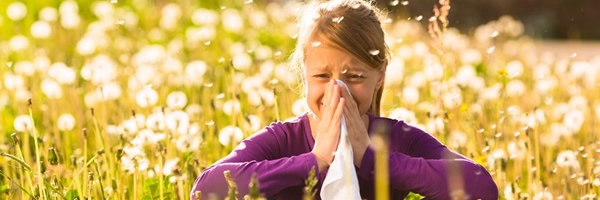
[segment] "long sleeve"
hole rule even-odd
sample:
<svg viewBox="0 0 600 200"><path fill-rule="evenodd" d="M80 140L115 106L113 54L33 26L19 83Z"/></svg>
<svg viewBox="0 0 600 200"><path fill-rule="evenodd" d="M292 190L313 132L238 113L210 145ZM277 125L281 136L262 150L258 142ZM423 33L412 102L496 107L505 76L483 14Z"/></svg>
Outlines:
<svg viewBox="0 0 600 200"><path fill-rule="evenodd" d="M410 127L402 122L398 122L390 131L390 152L389 157L390 183L392 188L402 191L410 191L423 195L430 199L451 199L456 195L463 194L469 199L498 199L498 190L496 185L491 176L484 167L468 159L461 155L451 151L432 136L414 127ZM368 180L374 179L373 173L375 152L369 147L365 153L358 174L361 177Z"/></svg>
<svg viewBox="0 0 600 200"><path fill-rule="evenodd" d="M294 130L288 130L277 124L266 128L262 131L245 140L233 151L227 156L203 171L196 181L192 190L192 198L196 190L201 192L203 199L211 195L217 195L219 200L226 196L228 191L228 186L223 174L228 169L237 185L238 193L238 198L243 199L243 196L249 192L248 186L252 174L256 172L261 193L266 196L272 196L287 188L297 186L303 186L305 181L308 177L309 172L314 165L318 170L316 159L312 153L308 152L289 154L290 150L299 149L289 142L291 141L297 143L295 137L285 133Z"/></svg>

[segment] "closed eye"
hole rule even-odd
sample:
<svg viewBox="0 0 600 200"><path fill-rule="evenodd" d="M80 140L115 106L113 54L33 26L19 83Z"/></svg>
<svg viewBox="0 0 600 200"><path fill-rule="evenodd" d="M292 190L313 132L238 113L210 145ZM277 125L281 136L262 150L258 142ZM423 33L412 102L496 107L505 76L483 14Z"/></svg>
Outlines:
<svg viewBox="0 0 600 200"><path fill-rule="evenodd" d="M357 82L365 79L368 77L366 77L361 74L347 74L346 76L348 80L352 82Z"/></svg>

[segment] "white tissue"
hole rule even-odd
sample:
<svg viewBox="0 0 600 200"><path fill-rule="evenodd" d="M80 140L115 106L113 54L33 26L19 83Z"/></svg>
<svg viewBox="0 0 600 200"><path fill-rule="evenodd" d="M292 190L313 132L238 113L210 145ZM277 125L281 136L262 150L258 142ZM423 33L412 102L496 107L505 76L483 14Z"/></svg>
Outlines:
<svg viewBox="0 0 600 200"><path fill-rule="evenodd" d="M342 115L341 126L341 131L340 138L333 162L330 165L320 193L321 199L331 199L335 200L339 199L350 200L361 200L357 175L354 166L353 153L347 131L345 117ZM338 85L342 85L350 95L350 93L345 83L339 80L336 80Z"/></svg>

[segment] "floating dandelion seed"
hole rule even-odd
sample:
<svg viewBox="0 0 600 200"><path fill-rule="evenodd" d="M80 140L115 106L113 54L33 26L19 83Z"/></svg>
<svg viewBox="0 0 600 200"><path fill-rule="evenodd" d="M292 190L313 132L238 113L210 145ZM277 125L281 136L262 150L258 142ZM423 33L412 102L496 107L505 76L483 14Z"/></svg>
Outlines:
<svg viewBox="0 0 600 200"><path fill-rule="evenodd" d="M221 6L220 9L223 10L227 8L226 6Z"/></svg>
<svg viewBox="0 0 600 200"><path fill-rule="evenodd" d="M422 17L424 16L420 15L415 18L417 21L420 21L424 18Z"/></svg>
<svg viewBox="0 0 600 200"><path fill-rule="evenodd" d="M573 58L577 57L578 54L577 53L573 53L571 56L571 58Z"/></svg>
<svg viewBox="0 0 600 200"><path fill-rule="evenodd" d="M118 0L110 0L110 3L114 4L118 3Z"/></svg>
<svg viewBox="0 0 600 200"><path fill-rule="evenodd" d="M437 18L436 16L435 16L433 16L429 18L429 22L433 22L438 19Z"/></svg>
<svg viewBox="0 0 600 200"><path fill-rule="evenodd" d="M274 53L274 56L278 57L276 56L281 56L282 54L282 52L281 51L277 51Z"/></svg>
<svg viewBox="0 0 600 200"><path fill-rule="evenodd" d="M126 20L120 19L118 21L117 19L117 24L120 25L124 25L125 21Z"/></svg>
<svg viewBox="0 0 600 200"><path fill-rule="evenodd" d="M407 1L402 1L401 4L405 6L409 4L409 2Z"/></svg>
<svg viewBox="0 0 600 200"><path fill-rule="evenodd" d="M225 95L224 93L221 93L219 94L214 98L218 99L222 99L226 96Z"/></svg>
<svg viewBox="0 0 600 200"><path fill-rule="evenodd" d="M211 44L211 41L205 41L204 44L205 45L207 46Z"/></svg>
<svg viewBox="0 0 600 200"><path fill-rule="evenodd" d="M335 23L340 23L344 18L344 16L339 16L341 17L336 17L331 20Z"/></svg>
<svg viewBox="0 0 600 200"><path fill-rule="evenodd" d="M495 46L493 46L487 49L487 53L490 54L494 52L495 48Z"/></svg>
<svg viewBox="0 0 600 200"><path fill-rule="evenodd" d="M207 122L205 122L205 125L209 126L213 126L215 123L215 122L211 120Z"/></svg>
<svg viewBox="0 0 600 200"><path fill-rule="evenodd" d="M10 61L6 63L7 67L11 68L13 66L13 62L11 61Z"/></svg>
<svg viewBox="0 0 600 200"><path fill-rule="evenodd" d="M381 51L374 49L376 50L370 50L369 53L370 54L374 56L378 55L380 52Z"/></svg>
<svg viewBox="0 0 600 200"><path fill-rule="evenodd" d="M360 8L361 4L357 2L353 4L352 7L353 9L357 9Z"/></svg>
<svg viewBox="0 0 600 200"><path fill-rule="evenodd" d="M390 1L389 4L391 6L396 6L401 2L398 0L392 0L394 1Z"/></svg>
<svg viewBox="0 0 600 200"><path fill-rule="evenodd" d="M211 88L213 85L213 83L206 83L205 82L204 87Z"/></svg>
<svg viewBox="0 0 600 200"><path fill-rule="evenodd" d="M348 68L344 68L341 73L344 74L346 74L348 70L346 69Z"/></svg>
<svg viewBox="0 0 600 200"><path fill-rule="evenodd" d="M253 0L246 0L245 3L246 4L254 3L253 2Z"/></svg>
<svg viewBox="0 0 600 200"><path fill-rule="evenodd" d="M321 42L319 41L314 41L316 42L312 42L311 44L313 47L317 47L321 45Z"/></svg>
<svg viewBox="0 0 600 200"><path fill-rule="evenodd" d="M499 32L498 31L494 31L491 35L492 38L494 38L498 36L499 34Z"/></svg>

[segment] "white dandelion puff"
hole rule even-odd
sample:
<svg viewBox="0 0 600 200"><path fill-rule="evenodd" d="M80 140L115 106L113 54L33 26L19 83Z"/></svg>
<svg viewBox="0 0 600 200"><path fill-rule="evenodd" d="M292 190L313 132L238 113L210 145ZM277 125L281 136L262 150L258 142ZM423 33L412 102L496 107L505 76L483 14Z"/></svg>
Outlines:
<svg viewBox="0 0 600 200"><path fill-rule="evenodd" d="M223 26L226 31L233 33L241 33L244 27L244 21L242 17L238 11L233 9L227 9L222 12L222 13L221 17Z"/></svg>
<svg viewBox="0 0 600 200"><path fill-rule="evenodd" d="M391 118L404 121L411 124L415 124L418 122L414 112L404 108L397 108L389 112L388 116Z"/></svg>
<svg viewBox="0 0 600 200"><path fill-rule="evenodd" d="M16 52L20 52L24 50L28 47L30 43L28 38L22 35L16 35L12 37L9 42L9 47L12 51Z"/></svg>
<svg viewBox="0 0 600 200"><path fill-rule="evenodd" d="M241 106L239 101L236 99L232 100L225 101L222 108L224 113L229 116L231 116L235 114L240 114L241 110Z"/></svg>
<svg viewBox="0 0 600 200"><path fill-rule="evenodd" d="M178 150L182 152L188 152L198 150L202 141L200 136L199 135L191 134L187 135L182 135L178 138L177 139L175 143Z"/></svg>
<svg viewBox="0 0 600 200"><path fill-rule="evenodd" d="M64 131L69 131L73 130L76 124L76 121L73 115L66 113L68 114L64 114L60 115L57 121L57 126L59 130Z"/></svg>
<svg viewBox="0 0 600 200"><path fill-rule="evenodd" d="M41 83L41 89L42 91L48 98L53 99L58 99L62 97L62 89L60 85L56 82L54 80L48 79L44 79Z"/></svg>
<svg viewBox="0 0 600 200"><path fill-rule="evenodd" d="M216 25L219 21L219 16L217 12L212 10L200 8L195 10L194 10L191 16L191 21L196 25L200 25L198 26L205 25Z"/></svg>
<svg viewBox="0 0 600 200"><path fill-rule="evenodd" d="M513 97L519 98L520 97L525 93L526 87L524 83L522 81L518 80L511 80L506 86L506 92L508 96Z"/></svg>
<svg viewBox="0 0 600 200"><path fill-rule="evenodd" d="M13 68L15 73L18 74L26 76L32 76L35 72L35 68L34 64L28 61L21 61L16 63L15 63Z"/></svg>
<svg viewBox="0 0 600 200"><path fill-rule="evenodd" d="M7 9L7 13L8 18L14 21L17 21L23 19L27 14L27 7L21 2L17 1L8 5Z"/></svg>
<svg viewBox="0 0 600 200"><path fill-rule="evenodd" d="M407 86L403 88L402 93L402 103L408 105L414 105L417 103L418 103L420 97L420 93L418 89L414 87L410 86Z"/></svg>
<svg viewBox="0 0 600 200"><path fill-rule="evenodd" d="M523 65L520 61L514 60L506 64L506 69L505 69L507 73L509 78L516 78L520 76L522 74L523 70Z"/></svg>
<svg viewBox="0 0 600 200"><path fill-rule="evenodd" d="M185 68L185 84L187 85L191 85L200 86L203 82L203 76L206 72L207 68L207 64L203 61L199 60L197 60L190 62Z"/></svg>
<svg viewBox="0 0 600 200"><path fill-rule="evenodd" d="M241 53L236 55L235 55L232 60L232 64L235 69L240 70L246 70L250 68L252 66L253 62L252 58L247 54L245 53Z"/></svg>
<svg viewBox="0 0 600 200"><path fill-rule="evenodd" d="M23 77L19 75L15 75L11 73L7 73L5 74L4 75L4 87L9 90L15 90L24 87L24 81Z"/></svg>
<svg viewBox="0 0 600 200"><path fill-rule="evenodd" d="M578 110L571 110L566 113L565 114L563 120L563 124L570 130L574 133L576 133L580 131L582 127L585 120L585 115L582 111Z"/></svg>
<svg viewBox="0 0 600 200"><path fill-rule="evenodd" d="M48 38L51 34L52 33L52 29L49 23L45 21L36 21L31 25L30 30L31 36L35 38L42 39Z"/></svg>
<svg viewBox="0 0 600 200"><path fill-rule="evenodd" d="M144 108L155 105L157 103L158 99L158 94L154 89L150 88L147 88L143 89L136 94L136 102L140 107Z"/></svg>
<svg viewBox="0 0 600 200"><path fill-rule="evenodd" d="M553 194L548 191L544 190L544 191L539 192L534 195L532 199L535 200L552 200L553 198Z"/></svg>
<svg viewBox="0 0 600 200"><path fill-rule="evenodd" d="M160 27L165 30L174 30L177 26L179 20L181 16L181 8L178 4L172 3L168 3L170 4L165 5L162 10L161 13L161 17L159 23Z"/></svg>
<svg viewBox="0 0 600 200"><path fill-rule="evenodd" d="M177 167L177 163L179 162L179 158L175 158L168 160L164 163L163 168L163 174L167 176L168 176L174 173L173 172Z"/></svg>
<svg viewBox="0 0 600 200"><path fill-rule="evenodd" d="M180 91L176 91L172 92L167 96L166 103L169 108L178 109L180 109L186 106L187 102L187 97L185 93Z"/></svg>
<svg viewBox="0 0 600 200"><path fill-rule="evenodd" d="M112 82L104 84L102 86L98 88L102 100L114 100L118 99L121 95L122 94L122 90L118 83Z"/></svg>
<svg viewBox="0 0 600 200"><path fill-rule="evenodd" d="M524 143L521 141L513 141L508 144L507 149L510 156L509 159L522 160L524 157L526 152L526 148Z"/></svg>
<svg viewBox="0 0 600 200"><path fill-rule="evenodd" d="M295 100L292 106L292 113L297 116L307 112L311 110L310 109L308 106L305 98L302 98ZM600 109L600 106L599 107Z"/></svg>
<svg viewBox="0 0 600 200"><path fill-rule="evenodd" d="M51 7L45 7L39 11L39 19L42 20L49 22L53 22L57 20L58 18L58 12L55 8Z"/></svg>
<svg viewBox="0 0 600 200"><path fill-rule="evenodd" d="M29 132L33 130L33 123L29 115L20 115L16 117L13 122L13 125L16 131L21 132Z"/></svg>
<svg viewBox="0 0 600 200"><path fill-rule="evenodd" d="M72 68L61 62L59 62L52 64L48 69L48 75L56 81L61 84L70 84L74 83L77 77L76 76L76 71Z"/></svg>
<svg viewBox="0 0 600 200"><path fill-rule="evenodd" d="M77 52L81 55L86 56L93 54L96 50L97 46L95 40L90 36L83 36L77 43L76 48Z"/></svg>
<svg viewBox="0 0 600 200"><path fill-rule="evenodd" d="M165 124L168 129L172 132L174 133L185 134L187 133L190 126L190 120L188 115L186 112L179 110L172 112L166 114L165 119Z"/></svg>
<svg viewBox="0 0 600 200"><path fill-rule="evenodd" d="M145 123L145 124L148 129L155 130L164 130L166 125L165 124L164 116L163 114L159 112L155 112L147 117Z"/></svg>
<svg viewBox="0 0 600 200"><path fill-rule="evenodd" d="M570 150L566 150L559 153L556 159L556 164L561 167L564 168L569 168L574 170L578 170L580 167L579 161L577 160L575 152Z"/></svg>
<svg viewBox="0 0 600 200"><path fill-rule="evenodd" d="M225 127L219 132L219 141L222 145L226 146L230 145L232 141L231 140L233 139L238 142L240 142L243 138L243 132L240 128L235 126L230 125Z"/></svg>

